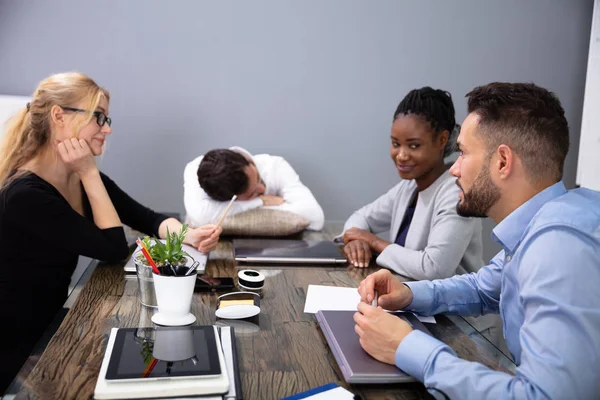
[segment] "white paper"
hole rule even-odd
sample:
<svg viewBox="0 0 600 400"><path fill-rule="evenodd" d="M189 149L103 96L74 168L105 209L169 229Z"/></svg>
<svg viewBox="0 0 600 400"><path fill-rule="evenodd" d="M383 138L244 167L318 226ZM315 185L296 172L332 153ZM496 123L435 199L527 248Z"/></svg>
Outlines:
<svg viewBox="0 0 600 400"><path fill-rule="evenodd" d="M339 387L322 392L313 395L303 399L318 400L351 400L355 399L354 394L350 392L344 388L337 386Z"/></svg>
<svg viewBox="0 0 600 400"><path fill-rule="evenodd" d="M314 285L309 285L308 287L305 305L304 312L313 314L320 310L356 311L360 298L357 288Z"/></svg>
<svg viewBox="0 0 600 400"><path fill-rule="evenodd" d="M435 324L436 322L435 317L433 316L426 316L414 313L413 313L417 318L417 319L423 323L428 323Z"/></svg>
<svg viewBox="0 0 600 400"><path fill-rule="evenodd" d="M305 305L304 312L313 314L321 310L352 311L357 311L357 307L360 302L360 297L357 288L315 285L309 285L308 287ZM434 316L424 316L412 313L422 322L427 323L436 323Z"/></svg>

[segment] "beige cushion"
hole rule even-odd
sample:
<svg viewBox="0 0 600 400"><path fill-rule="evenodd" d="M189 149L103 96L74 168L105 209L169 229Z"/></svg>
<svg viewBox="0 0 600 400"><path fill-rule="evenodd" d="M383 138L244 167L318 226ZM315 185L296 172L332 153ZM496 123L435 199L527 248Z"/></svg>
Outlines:
<svg viewBox="0 0 600 400"><path fill-rule="evenodd" d="M291 212L271 209L258 208L252 210L226 217L222 223L223 235L256 236L281 236L292 235L305 229L311 223L307 219Z"/></svg>

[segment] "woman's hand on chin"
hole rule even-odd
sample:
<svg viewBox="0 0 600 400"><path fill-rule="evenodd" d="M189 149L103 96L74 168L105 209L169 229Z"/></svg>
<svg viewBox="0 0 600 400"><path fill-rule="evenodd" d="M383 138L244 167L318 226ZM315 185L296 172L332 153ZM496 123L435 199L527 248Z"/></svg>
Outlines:
<svg viewBox="0 0 600 400"><path fill-rule="evenodd" d="M89 146L84 139L71 138L57 143L56 146L58 153L61 159L69 169L76 173L81 177L98 170L94 157Z"/></svg>

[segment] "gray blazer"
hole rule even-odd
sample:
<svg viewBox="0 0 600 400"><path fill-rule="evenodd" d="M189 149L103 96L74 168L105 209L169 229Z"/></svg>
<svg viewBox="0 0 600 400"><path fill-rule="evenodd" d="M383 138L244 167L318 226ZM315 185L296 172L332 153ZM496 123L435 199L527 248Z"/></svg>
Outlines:
<svg viewBox="0 0 600 400"><path fill-rule="evenodd" d="M344 225L344 231L353 227L364 229L376 234L389 231L389 241L393 243L386 247L376 260L377 264L410 278L418 280L429 280L450 277L456 273L475 272L484 265L482 255L482 225L480 219L459 217L456 212L459 190L455 183L455 178L446 171L430 187L419 193L415 211L406 239L405 248L394 243L407 208L417 188L414 180L402 181L376 200L353 213Z"/></svg>

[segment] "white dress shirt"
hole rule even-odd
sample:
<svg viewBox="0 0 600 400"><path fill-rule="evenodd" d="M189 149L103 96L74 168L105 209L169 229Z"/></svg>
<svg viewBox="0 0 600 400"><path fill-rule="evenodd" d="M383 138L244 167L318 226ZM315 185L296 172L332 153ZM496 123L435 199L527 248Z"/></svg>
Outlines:
<svg viewBox="0 0 600 400"><path fill-rule="evenodd" d="M248 155L253 160L266 187L265 195L281 196L284 201L283 205L264 207L270 209L274 209L292 212L305 218L311 222L306 229L319 230L324 227L324 214L322 209L311 192L300 180L298 175L284 158L267 154L252 155L244 149L239 147L233 147L229 149ZM203 156L200 156L187 164L184 171L184 203L187 215L186 221L194 227L217 222L227 206L229 202L214 200L202 189L198 181L197 172ZM258 197L252 200L242 201L235 201L227 215L233 215L263 206L262 200Z"/></svg>

